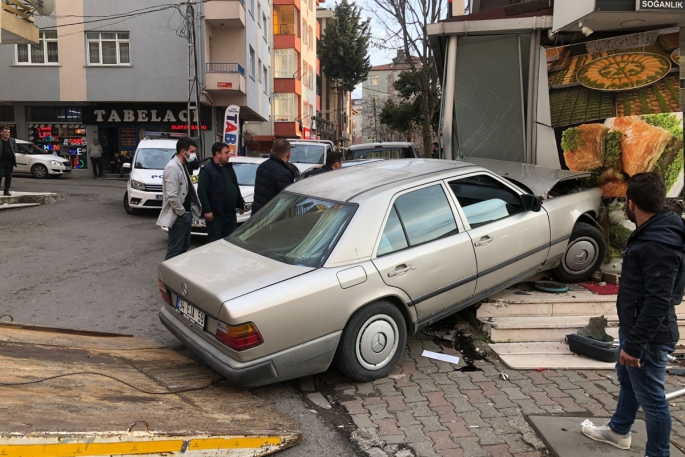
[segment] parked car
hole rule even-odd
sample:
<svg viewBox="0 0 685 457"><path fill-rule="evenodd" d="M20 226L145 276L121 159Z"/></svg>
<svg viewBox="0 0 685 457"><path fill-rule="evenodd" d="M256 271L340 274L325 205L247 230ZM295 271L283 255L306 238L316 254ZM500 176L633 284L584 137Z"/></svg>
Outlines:
<svg viewBox="0 0 685 457"><path fill-rule="evenodd" d="M16 154L17 167L13 169L13 173L24 174L31 174L34 178L60 177L66 174L71 174L72 170L72 166L69 160L63 158L43 149L28 141L17 139L16 142L17 147Z"/></svg>
<svg viewBox="0 0 685 457"><path fill-rule="evenodd" d="M390 159L413 158L421 158L417 146L410 142L384 142L380 143L372 143L353 145L345 152L345 160L371 159L373 158Z"/></svg>
<svg viewBox="0 0 685 457"><path fill-rule="evenodd" d="M291 156L289 161L294 164L323 165L329 152L335 149L333 142L325 140L311 140L289 139L288 140L291 145Z"/></svg>
<svg viewBox="0 0 685 457"><path fill-rule="evenodd" d="M323 372L333 361L344 374L359 381L370 381L387 375L401 356L408 332L415 332L543 270L551 270L565 281L583 281L600 266L606 246L596 219L600 213L601 189L581 189L579 178L590 173L552 170L534 166L480 160L479 164L429 159L405 159L368 162L296 183L274 199L229 237L159 264L159 287L164 303L159 315L163 324L192 351L230 381L243 386L257 386Z"/></svg>
<svg viewBox="0 0 685 457"><path fill-rule="evenodd" d="M150 139L146 138L140 141L133 158L133 162L123 202L126 213L135 214L143 210L160 210L163 204L162 183L163 170L176 152L176 146L177 140L169 139Z"/></svg>

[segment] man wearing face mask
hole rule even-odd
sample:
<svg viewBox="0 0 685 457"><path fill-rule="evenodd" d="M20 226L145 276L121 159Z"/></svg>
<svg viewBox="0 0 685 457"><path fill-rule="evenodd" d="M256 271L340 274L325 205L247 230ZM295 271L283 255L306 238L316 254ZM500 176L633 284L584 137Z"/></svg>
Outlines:
<svg viewBox="0 0 685 457"><path fill-rule="evenodd" d="M631 429L640 406L644 410L647 432L646 457L670 457L671 416L664 389L668 353L674 351L679 335L675 306L681 303L685 286L683 267L685 259L685 224L679 216L665 208L666 189L663 179L655 173L639 173L630 178L627 191L626 216L638 226L628 239L623 262L620 288L617 300L619 323L620 358L616 368L620 389L617 409L607 426L583 426L583 433L594 440L608 443L621 449L629 449L631 445Z"/></svg>
<svg viewBox="0 0 685 457"><path fill-rule="evenodd" d="M189 250L191 239L191 228L193 219L199 219L201 212L201 204L186 167L187 163L192 163L197 160L196 151L197 144L186 136L177 142L176 153L166 166L163 173L163 206L157 222L159 226L168 227L168 247L165 259L166 261Z"/></svg>

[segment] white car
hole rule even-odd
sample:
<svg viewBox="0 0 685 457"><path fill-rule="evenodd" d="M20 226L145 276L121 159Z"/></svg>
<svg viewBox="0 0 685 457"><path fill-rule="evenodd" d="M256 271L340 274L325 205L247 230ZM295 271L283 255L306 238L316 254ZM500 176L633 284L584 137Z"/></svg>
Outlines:
<svg viewBox="0 0 685 457"><path fill-rule="evenodd" d="M28 141L17 139L16 142L17 147L16 156L17 166L12 173L22 173L31 174L34 178L59 177L72 172L72 165L67 159L54 155L50 152L43 149Z"/></svg>
<svg viewBox="0 0 685 457"><path fill-rule="evenodd" d="M176 146L177 140L163 139L142 139L139 144L134 156L123 204L127 213L135 214L142 210L160 210L163 202L162 185L163 170L167 164L176 153Z"/></svg>

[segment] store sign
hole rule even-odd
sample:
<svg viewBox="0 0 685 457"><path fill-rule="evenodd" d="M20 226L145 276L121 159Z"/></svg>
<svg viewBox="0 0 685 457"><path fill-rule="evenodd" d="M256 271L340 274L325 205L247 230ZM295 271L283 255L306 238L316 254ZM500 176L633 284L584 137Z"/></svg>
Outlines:
<svg viewBox="0 0 685 457"><path fill-rule="evenodd" d="M670 1L656 0L636 0L636 9L639 10L685 10L685 1L676 1L668 0Z"/></svg>
<svg viewBox="0 0 685 457"><path fill-rule="evenodd" d="M236 156L238 149L238 139L240 134L239 123L239 117L240 107L231 104L225 111L224 123L223 140L229 147L231 157L232 156Z"/></svg>
<svg viewBox="0 0 685 457"><path fill-rule="evenodd" d="M233 87L233 86L232 82L218 82L217 84L217 88L220 89L232 89Z"/></svg>
<svg viewBox="0 0 685 457"><path fill-rule="evenodd" d="M309 128L305 127L302 130L303 139L311 139L311 133Z"/></svg>
<svg viewBox="0 0 685 457"><path fill-rule="evenodd" d="M181 124L187 124L189 120L193 123L197 124L198 118L197 110L192 110L192 115L189 116L187 106L179 104L173 105L174 104L137 105L110 104L108 105L99 105L83 108L83 124L155 124L159 125L168 124L176 125ZM202 107L202 119L211 119L211 108Z"/></svg>

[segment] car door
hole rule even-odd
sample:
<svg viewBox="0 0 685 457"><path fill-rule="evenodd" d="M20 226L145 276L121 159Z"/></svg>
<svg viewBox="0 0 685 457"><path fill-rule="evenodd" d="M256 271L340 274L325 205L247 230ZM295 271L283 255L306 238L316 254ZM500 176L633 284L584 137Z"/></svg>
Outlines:
<svg viewBox="0 0 685 457"><path fill-rule="evenodd" d="M443 184L439 182L406 191L396 196L389 209L383 231L377 243L376 256L373 262L386 284L403 290L411 299L416 308L419 319L423 320L472 296L474 292L476 281L476 265L474 249L470 238L459 219L455 217L456 206L448 198Z"/></svg>
<svg viewBox="0 0 685 457"><path fill-rule="evenodd" d="M29 148L32 146L26 144L16 143L16 153L15 151L17 166L14 171L24 173L29 172L30 152Z"/></svg>
<svg viewBox="0 0 685 457"><path fill-rule="evenodd" d="M548 216L544 210L537 212L529 211L524 208L520 193L497 177L488 173L481 172L447 181L449 188L458 205L462 218L468 226L468 232L474 247L478 269L478 276L475 294L486 294L513 278L532 273L545 262L549 250L550 232Z"/></svg>

